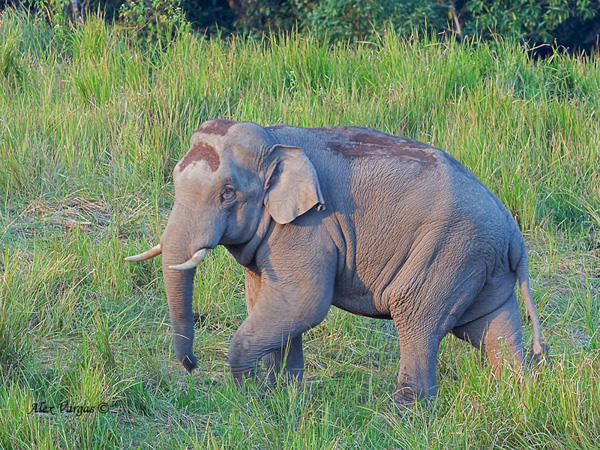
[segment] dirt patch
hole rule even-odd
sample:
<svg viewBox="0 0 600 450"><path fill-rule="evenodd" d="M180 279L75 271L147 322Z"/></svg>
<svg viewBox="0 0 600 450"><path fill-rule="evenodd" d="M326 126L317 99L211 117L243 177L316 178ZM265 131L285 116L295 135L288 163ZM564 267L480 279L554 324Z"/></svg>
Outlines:
<svg viewBox="0 0 600 450"><path fill-rule="evenodd" d="M110 222L112 211L111 207L97 200L90 200L76 197L65 201L45 203L40 201L31 202L23 209L9 214L9 224L4 229L0 229L0 239L6 234L16 233L27 236L32 236L48 228L61 229L67 232L78 230L86 232L105 228ZM14 219L10 219L14 214Z"/></svg>
<svg viewBox="0 0 600 450"><path fill-rule="evenodd" d="M55 205L55 209L47 219L56 225L62 227L68 232L78 229L88 231L94 225L103 226L109 223L111 215L110 208L103 204L97 201L75 198L62 205Z"/></svg>

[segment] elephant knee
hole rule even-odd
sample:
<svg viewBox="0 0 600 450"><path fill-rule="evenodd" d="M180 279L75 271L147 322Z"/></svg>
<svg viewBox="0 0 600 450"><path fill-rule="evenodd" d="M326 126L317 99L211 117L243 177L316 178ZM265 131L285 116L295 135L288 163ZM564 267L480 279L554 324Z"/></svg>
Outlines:
<svg viewBox="0 0 600 450"><path fill-rule="evenodd" d="M228 357L229 366L235 379L240 379L244 377L251 376L255 374L259 357L255 352L251 343L248 339L242 337L234 336L229 348Z"/></svg>

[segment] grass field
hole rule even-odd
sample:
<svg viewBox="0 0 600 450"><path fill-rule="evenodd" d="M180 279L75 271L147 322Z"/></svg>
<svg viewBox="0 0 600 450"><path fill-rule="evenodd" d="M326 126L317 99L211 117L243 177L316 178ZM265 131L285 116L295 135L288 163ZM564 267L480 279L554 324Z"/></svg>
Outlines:
<svg viewBox="0 0 600 450"><path fill-rule="evenodd" d="M77 29L51 28L31 18L0 12L0 449L222 448L292 449L591 449L600 447L600 60L555 56L535 64L519 46L506 42L456 44L420 38L407 42L388 32L377 42L327 48L308 36L276 37L260 42L233 39L225 43L184 34L172 43L148 49L97 18ZM196 279L194 306L198 313L195 347L200 369L187 376L172 354L168 314L159 259L128 266L122 259L156 244L172 204L171 169L187 150L190 135L204 120L215 117L306 126L363 125L411 137L447 150L468 167L507 204L524 231L530 254L533 292L552 357L534 374L505 373L497 380L477 351L449 336L443 341L438 364L438 397L428 408L418 404L412 411L398 412L392 404L400 351L392 322L357 317L336 309L306 336L306 381L299 392L285 386L265 392L249 383L241 389L234 386L226 364L227 343L245 316L242 270L222 248L208 257ZM528 343L531 325L524 325Z"/></svg>

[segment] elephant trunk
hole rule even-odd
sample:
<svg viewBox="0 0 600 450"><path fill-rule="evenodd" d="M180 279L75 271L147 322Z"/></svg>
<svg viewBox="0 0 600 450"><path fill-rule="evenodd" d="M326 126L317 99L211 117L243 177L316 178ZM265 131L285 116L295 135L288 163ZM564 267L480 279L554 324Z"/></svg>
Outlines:
<svg viewBox="0 0 600 450"><path fill-rule="evenodd" d="M196 267L206 255L209 250L217 246L224 231L215 224L214 216L204 213L204 220L196 219L201 215L194 209L194 205L183 204L176 201L172 210L166 227L161 237L162 262L163 274L169 308L175 355L187 370L191 372L196 366L197 360L193 353L194 325L194 316L192 307L193 293L193 282L196 271Z"/></svg>
<svg viewBox="0 0 600 450"><path fill-rule="evenodd" d="M191 372L196 366L197 360L193 353L194 324L192 304L193 284L195 272L195 268L181 271L173 269L170 266L179 264L190 256L188 251L166 243L163 247L163 258L162 262L164 279L170 314L172 332L174 339L174 351L176 356L183 365L187 371Z"/></svg>

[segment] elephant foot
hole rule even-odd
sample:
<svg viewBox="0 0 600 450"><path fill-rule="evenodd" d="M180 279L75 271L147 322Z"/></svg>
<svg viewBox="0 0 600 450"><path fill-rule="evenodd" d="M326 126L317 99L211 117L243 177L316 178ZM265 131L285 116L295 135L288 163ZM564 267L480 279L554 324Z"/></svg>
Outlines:
<svg viewBox="0 0 600 450"><path fill-rule="evenodd" d="M417 400L414 391L410 388L405 387L399 389L394 396L394 400L397 405L401 407L405 407L413 405Z"/></svg>
<svg viewBox="0 0 600 450"><path fill-rule="evenodd" d="M435 398L434 396L417 396L412 389L404 388L397 391L394 396L394 401L398 414L402 415L411 411L414 411L415 407L422 406L420 407L429 408L433 402Z"/></svg>
<svg viewBox="0 0 600 450"><path fill-rule="evenodd" d="M394 398L396 405L402 408L411 407L417 403L423 403L427 406L436 395L437 391L435 384L432 382L427 385L423 385L420 383L412 381L412 377L407 374L403 374L402 381L399 382L398 387L395 393Z"/></svg>

